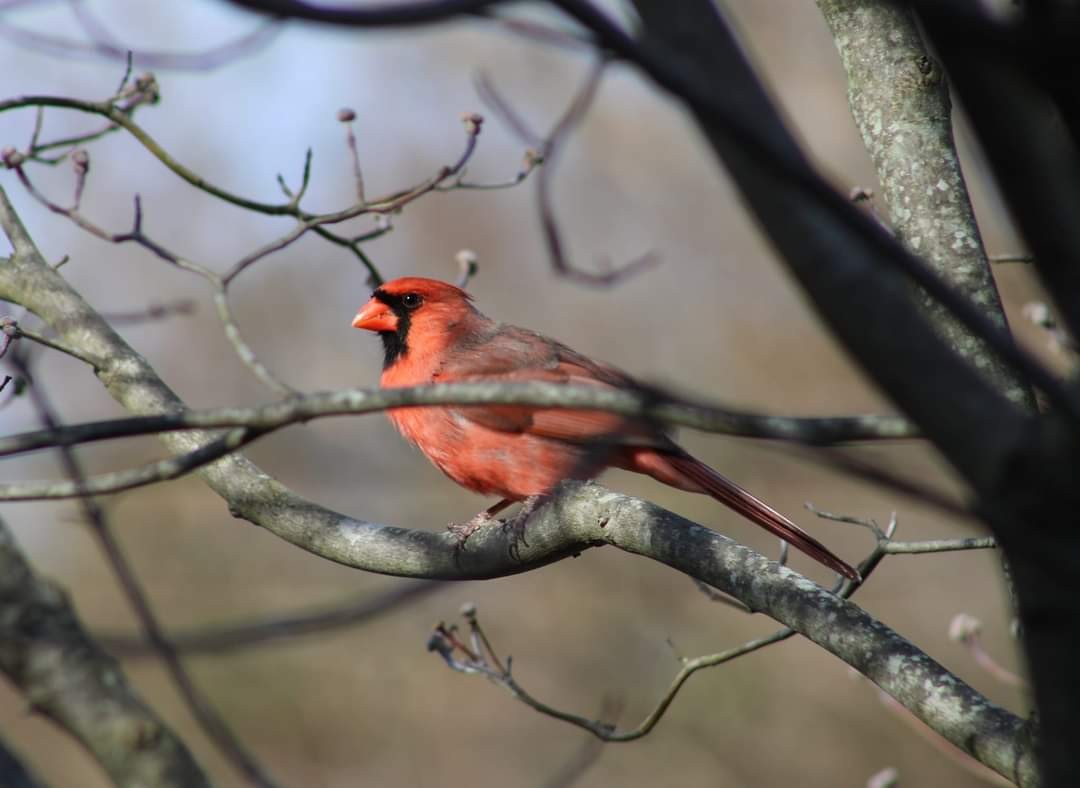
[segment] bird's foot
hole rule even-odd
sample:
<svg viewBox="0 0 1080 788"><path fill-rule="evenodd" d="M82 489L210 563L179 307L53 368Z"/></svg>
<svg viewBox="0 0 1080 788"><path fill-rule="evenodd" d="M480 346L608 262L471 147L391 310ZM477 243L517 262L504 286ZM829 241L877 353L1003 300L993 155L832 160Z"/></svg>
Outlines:
<svg viewBox="0 0 1080 788"><path fill-rule="evenodd" d="M493 524L498 521L486 509L477 514L469 520L463 523L458 523L452 522L448 524L447 530L455 537L457 549L463 550L469 537L478 530Z"/></svg>
<svg viewBox="0 0 1080 788"><path fill-rule="evenodd" d="M528 543L525 538L525 527L532 514L546 502L549 496L545 494L531 495L523 501L520 510L512 517L503 522L502 527L510 536L509 554L515 560L520 560L520 550L522 546L528 547Z"/></svg>

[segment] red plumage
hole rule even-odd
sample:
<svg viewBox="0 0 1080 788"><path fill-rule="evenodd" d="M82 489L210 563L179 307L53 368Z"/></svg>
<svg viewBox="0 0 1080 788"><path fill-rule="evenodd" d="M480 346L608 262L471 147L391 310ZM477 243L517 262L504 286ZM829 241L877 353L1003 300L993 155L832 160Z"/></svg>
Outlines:
<svg viewBox="0 0 1080 788"><path fill-rule="evenodd" d="M756 497L688 454L658 429L611 413L525 406L488 405L400 408L386 412L395 427L451 479L472 491L505 499L488 510L491 514L509 504L546 493L567 478L590 479L609 466L642 473L684 491L707 494L840 574L855 580L857 573L825 546ZM612 388L640 388L630 376L608 365L591 360L559 342L532 331L492 321L475 309L468 294L454 285L428 279L407 276L380 286L352 322L355 327L378 332L387 355L380 384L386 389L440 382L494 381L517 382L536 381Z"/></svg>

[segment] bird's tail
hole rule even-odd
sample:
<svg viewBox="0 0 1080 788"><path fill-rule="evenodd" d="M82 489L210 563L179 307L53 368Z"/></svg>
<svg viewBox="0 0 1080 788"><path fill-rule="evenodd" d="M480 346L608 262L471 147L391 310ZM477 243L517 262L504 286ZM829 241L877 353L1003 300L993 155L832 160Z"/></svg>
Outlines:
<svg viewBox="0 0 1080 788"><path fill-rule="evenodd" d="M670 453L650 450L636 452L632 460L633 470L645 473L665 483L687 490L707 494L812 558L849 579L857 581L861 579L857 571L796 524L749 492L708 466L686 453Z"/></svg>

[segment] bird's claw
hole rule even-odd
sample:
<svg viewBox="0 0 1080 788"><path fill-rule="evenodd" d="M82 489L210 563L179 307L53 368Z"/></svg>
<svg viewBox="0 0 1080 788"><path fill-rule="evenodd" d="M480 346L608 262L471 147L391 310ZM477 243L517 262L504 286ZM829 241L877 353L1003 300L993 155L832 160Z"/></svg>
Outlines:
<svg viewBox="0 0 1080 788"><path fill-rule="evenodd" d="M495 518L490 515L486 511L482 511L464 523L460 523L452 522L448 524L447 529L454 537L456 541L456 548L459 550L464 550L467 541L470 536L477 531L495 522Z"/></svg>
<svg viewBox="0 0 1080 788"><path fill-rule="evenodd" d="M464 550L467 541L472 534L499 521L504 533L508 534L510 543L508 550L511 557L516 560L520 560L520 547L529 545L525 537L526 524L532 514L547 498L543 495L535 495L523 500L521 508L513 517L500 521L493 514L511 503L506 501L479 513L465 523L448 523L448 531L454 536L457 550Z"/></svg>
<svg viewBox="0 0 1080 788"><path fill-rule="evenodd" d="M502 528L510 535L509 555L515 560L520 560L520 548L529 546L525 537L526 525L533 513L547 500L548 496L544 494L532 495L524 500L520 509L513 517L503 521Z"/></svg>
<svg viewBox="0 0 1080 788"><path fill-rule="evenodd" d="M501 526L504 532L508 533L510 541L508 551L511 558L515 560L520 560L520 546L528 547L528 543L525 537L525 526L532 512L524 506L516 515L503 521Z"/></svg>

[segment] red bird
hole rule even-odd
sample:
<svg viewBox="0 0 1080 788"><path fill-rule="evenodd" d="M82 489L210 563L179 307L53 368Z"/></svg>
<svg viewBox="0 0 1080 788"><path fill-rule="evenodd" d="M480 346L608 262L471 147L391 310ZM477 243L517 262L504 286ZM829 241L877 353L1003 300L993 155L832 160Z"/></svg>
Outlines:
<svg viewBox="0 0 1080 788"><path fill-rule="evenodd" d="M386 411L394 426L452 480L471 490L503 499L456 530L462 540L513 502L525 502L519 526L546 493L563 479L590 479L609 466L642 473L684 491L707 494L847 578L858 579L858 573L794 523L739 486L688 454L658 429L606 412L522 406L485 405L399 408ZM492 321L474 308L469 294L454 285L426 278L405 277L380 285L353 320L352 326L378 333L386 350L381 383L385 389L443 382L520 382L533 381L621 388L641 388L630 376L613 367L589 359L557 341L525 329Z"/></svg>

